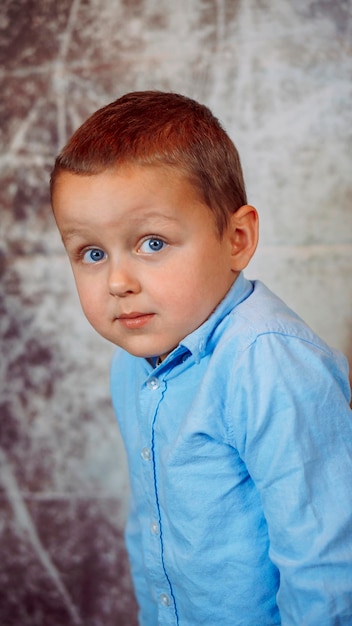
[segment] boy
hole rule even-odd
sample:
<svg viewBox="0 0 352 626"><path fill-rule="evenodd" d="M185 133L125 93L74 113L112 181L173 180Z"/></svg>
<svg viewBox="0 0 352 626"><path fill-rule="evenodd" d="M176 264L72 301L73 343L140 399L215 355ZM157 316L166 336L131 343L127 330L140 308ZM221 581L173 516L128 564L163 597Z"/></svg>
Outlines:
<svg viewBox="0 0 352 626"><path fill-rule="evenodd" d="M239 157L233 143L207 108L181 95L156 92L130 93L95 113L78 129L56 160L51 183L54 215L72 266L83 310L96 331L118 346L111 369L112 398L127 451L131 486L131 502L126 537L141 626L329 625L352 624L352 424L349 406L350 393L345 359L332 350L260 282L246 280L243 273L256 248L258 237L257 211L247 203Z"/></svg>

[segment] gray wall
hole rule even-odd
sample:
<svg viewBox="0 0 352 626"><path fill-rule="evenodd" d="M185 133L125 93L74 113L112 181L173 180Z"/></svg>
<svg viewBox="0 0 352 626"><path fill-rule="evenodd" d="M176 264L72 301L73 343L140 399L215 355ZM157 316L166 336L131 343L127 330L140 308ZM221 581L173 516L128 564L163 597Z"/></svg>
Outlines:
<svg viewBox="0 0 352 626"><path fill-rule="evenodd" d="M226 127L241 152L250 200L261 214L261 244L246 275L262 279L300 313L328 342L352 357L351 300L352 235L351 204L351 62L352 4L350 0L47 0L2 0L0 11L1 151L1 299L0 502L0 626L135 626L135 613L122 537L128 487L124 455L108 394L108 370L112 347L94 333L80 311L67 262L49 210L48 178L55 154L70 134L91 112L129 90L154 88L181 92L208 104Z"/></svg>

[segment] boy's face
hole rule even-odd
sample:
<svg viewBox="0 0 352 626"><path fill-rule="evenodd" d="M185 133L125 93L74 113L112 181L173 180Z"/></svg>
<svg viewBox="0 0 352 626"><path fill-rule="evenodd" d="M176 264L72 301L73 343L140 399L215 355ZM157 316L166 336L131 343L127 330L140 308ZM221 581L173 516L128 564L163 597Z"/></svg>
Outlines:
<svg viewBox="0 0 352 626"><path fill-rule="evenodd" d="M212 212L201 200L195 189L181 173L170 168L155 166L125 166L96 175L87 176L61 172L56 180L53 197L53 209L72 267L82 307L92 326L104 337L134 355L144 357L159 356L163 358L175 348L181 340L206 320L229 289L238 273L232 266L232 243L229 231L220 239Z"/></svg>

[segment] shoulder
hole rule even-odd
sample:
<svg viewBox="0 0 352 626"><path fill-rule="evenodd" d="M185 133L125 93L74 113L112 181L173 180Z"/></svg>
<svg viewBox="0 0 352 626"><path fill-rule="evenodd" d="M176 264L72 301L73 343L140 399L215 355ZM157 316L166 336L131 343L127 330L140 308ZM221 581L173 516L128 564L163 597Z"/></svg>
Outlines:
<svg viewBox="0 0 352 626"><path fill-rule="evenodd" d="M338 432L350 435L351 430L350 395L347 358L327 345L313 330L276 296L260 283L256 283L251 295L230 312L230 320L213 355L218 367L213 369L219 371L223 366L224 394L224 417L227 427L228 439L252 465L253 476L259 476L253 460L258 454L258 443L260 439L260 449L270 456L274 445L280 445L284 431L288 436L288 447L298 439L309 442L319 433L329 441Z"/></svg>
<svg viewBox="0 0 352 626"><path fill-rule="evenodd" d="M279 339L283 337L294 339L315 347L335 357L337 352L331 348L290 308L276 295L260 281L254 281L252 294L232 309L229 318L229 322L226 329L226 343L231 342L231 338L237 343L240 350L245 350L261 337L266 336Z"/></svg>
<svg viewBox="0 0 352 626"><path fill-rule="evenodd" d="M260 281L254 281L252 293L244 300L234 307L229 314L220 336L214 348L213 356L218 363L222 363L226 373L227 386L232 393L247 387L253 395L260 385L267 389L278 387L280 383L287 383L287 376L294 376L295 382L301 389L308 386L312 383L334 378L348 399L350 392L347 359L339 352L333 349L321 338L289 307Z"/></svg>

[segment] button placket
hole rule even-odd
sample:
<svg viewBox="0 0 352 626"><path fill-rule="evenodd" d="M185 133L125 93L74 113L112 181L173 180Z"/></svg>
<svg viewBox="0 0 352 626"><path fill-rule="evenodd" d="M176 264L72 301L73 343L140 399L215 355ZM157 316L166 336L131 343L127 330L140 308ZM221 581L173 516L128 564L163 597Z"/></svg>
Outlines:
<svg viewBox="0 0 352 626"><path fill-rule="evenodd" d="M149 523L145 516L142 532L148 570L159 600L160 611L165 611L165 618L171 619L174 624L173 611L169 611L173 604L172 594L167 593L167 577L164 566L162 554L162 539L156 490L157 486L154 482L155 492L151 485L155 478L153 471L154 465L154 450L146 445L140 451L142 466L142 474L146 481L147 492L150 496L149 509L149 516L146 510L145 514L149 517ZM141 421L143 436L142 442L147 444L152 442L154 425L159 405L162 400L164 387L166 383L163 379L152 375L145 381L141 391L142 396L141 403Z"/></svg>

